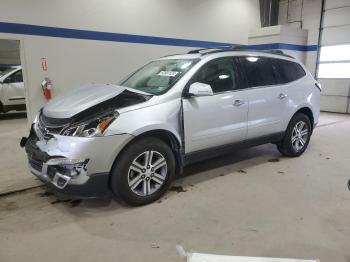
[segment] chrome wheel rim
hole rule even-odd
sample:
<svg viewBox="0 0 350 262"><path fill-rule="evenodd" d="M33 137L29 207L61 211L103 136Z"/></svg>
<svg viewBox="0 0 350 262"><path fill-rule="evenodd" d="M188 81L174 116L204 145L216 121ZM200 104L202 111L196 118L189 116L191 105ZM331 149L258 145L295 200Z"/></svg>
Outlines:
<svg viewBox="0 0 350 262"><path fill-rule="evenodd" d="M292 134L291 140L294 150L298 152L304 148L307 142L309 134L309 131L307 125L304 121L299 121L295 126L293 129Z"/></svg>
<svg viewBox="0 0 350 262"><path fill-rule="evenodd" d="M152 194L159 190L164 183L166 179L167 173L167 163L165 158L160 152L154 151L145 151L136 157L132 162L129 168L128 173L128 184L132 192L140 196L147 196Z"/></svg>

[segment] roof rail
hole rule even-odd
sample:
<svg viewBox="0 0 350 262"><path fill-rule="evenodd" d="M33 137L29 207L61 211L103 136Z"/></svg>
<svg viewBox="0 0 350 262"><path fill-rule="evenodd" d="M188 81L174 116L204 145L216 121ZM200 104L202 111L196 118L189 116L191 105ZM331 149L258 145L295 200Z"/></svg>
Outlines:
<svg viewBox="0 0 350 262"><path fill-rule="evenodd" d="M296 58L292 56L285 53L281 50L276 49L273 49L269 50L255 50L253 51L259 52L272 54L279 55L295 59Z"/></svg>
<svg viewBox="0 0 350 262"><path fill-rule="evenodd" d="M218 52L223 51L228 51L232 50L238 46L239 45L228 45L226 46L220 46L204 48L197 49L191 50L187 53L190 54L196 54L201 52L202 51L208 50L209 51L217 50ZM205 55L208 52L204 52Z"/></svg>
<svg viewBox="0 0 350 262"><path fill-rule="evenodd" d="M209 51L201 53L203 55L221 52L234 51L245 51L250 52L248 51L255 52L266 53L271 54L278 55L295 59L296 58L292 56L284 53L282 50L275 49L267 50L260 50L252 49L246 46L242 45L234 45L236 46L232 46L229 48L216 48L202 49L198 49L200 50L192 53L198 53L200 52L198 51L207 50Z"/></svg>

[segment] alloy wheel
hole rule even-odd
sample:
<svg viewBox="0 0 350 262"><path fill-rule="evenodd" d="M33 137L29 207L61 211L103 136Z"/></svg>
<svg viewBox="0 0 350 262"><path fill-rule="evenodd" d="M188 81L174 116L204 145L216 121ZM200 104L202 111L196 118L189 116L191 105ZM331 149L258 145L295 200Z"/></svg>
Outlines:
<svg viewBox="0 0 350 262"><path fill-rule="evenodd" d="M145 151L136 157L132 162L129 168L128 173L128 184L131 190L136 194L140 196L146 196L150 195L159 190L164 183L166 179L167 175L167 162L164 156L160 152L154 151Z"/></svg>
<svg viewBox="0 0 350 262"><path fill-rule="evenodd" d="M292 132L292 136L291 139L292 145L295 151L299 152L300 151L304 148L308 140L309 132L307 124L303 121L299 121L294 127Z"/></svg>

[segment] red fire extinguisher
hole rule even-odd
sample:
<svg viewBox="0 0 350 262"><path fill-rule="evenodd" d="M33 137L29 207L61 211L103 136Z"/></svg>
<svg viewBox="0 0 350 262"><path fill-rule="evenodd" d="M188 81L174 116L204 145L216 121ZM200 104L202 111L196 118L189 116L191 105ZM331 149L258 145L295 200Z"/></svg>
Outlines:
<svg viewBox="0 0 350 262"><path fill-rule="evenodd" d="M51 93L52 88L52 84L51 80L47 77L44 77L46 78L42 81L41 85L43 90L43 94L46 99L46 100L50 100L52 96Z"/></svg>

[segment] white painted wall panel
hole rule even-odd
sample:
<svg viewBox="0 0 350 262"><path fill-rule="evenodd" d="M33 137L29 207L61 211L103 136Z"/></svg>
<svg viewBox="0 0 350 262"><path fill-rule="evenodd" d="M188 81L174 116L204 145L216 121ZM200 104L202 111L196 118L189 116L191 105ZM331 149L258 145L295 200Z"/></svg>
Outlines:
<svg viewBox="0 0 350 262"><path fill-rule="evenodd" d="M298 7L290 8L287 13L288 5L288 0L280 0L279 7L279 24L284 25L288 25L308 30L307 45L317 45L318 43L319 29L321 13L322 0L304 0L303 2L297 1L289 0L289 6L294 5L298 5ZM314 74L316 65L317 51L313 51L311 52L306 52L305 57L305 65L313 75ZM301 17L299 16L302 8L301 22L294 22L291 18Z"/></svg>
<svg viewBox="0 0 350 262"><path fill-rule="evenodd" d="M225 41L243 43L247 42L248 29L260 26L259 0L189 0L185 1L171 0L58 0L47 1L40 0L2 0L0 21L43 25L55 27L71 28L131 34L147 35L191 39L225 42Z"/></svg>
<svg viewBox="0 0 350 262"><path fill-rule="evenodd" d="M323 95L344 96L346 96L345 97L349 95L350 81L349 79L319 79L320 84L321 82L322 88L322 95Z"/></svg>
<svg viewBox="0 0 350 262"><path fill-rule="evenodd" d="M347 26L335 27L324 28L322 38L322 45L335 45L339 44L350 43L350 25Z"/></svg>
<svg viewBox="0 0 350 262"><path fill-rule="evenodd" d="M326 10L331 8L335 8L347 6L350 6L350 0L326 0L325 7Z"/></svg>
<svg viewBox="0 0 350 262"><path fill-rule="evenodd" d="M347 112L348 102L348 101L347 97L337 96L326 96L322 95L321 98L320 104L322 112L323 111L334 112L345 113Z"/></svg>
<svg viewBox="0 0 350 262"><path fill-rule="evenodd" d="M326 27L335 26L350 25L350 7L345 7L343 8L335 9L331 9L326 11L324 17L324 22L323 26Z"/></svg>

